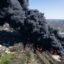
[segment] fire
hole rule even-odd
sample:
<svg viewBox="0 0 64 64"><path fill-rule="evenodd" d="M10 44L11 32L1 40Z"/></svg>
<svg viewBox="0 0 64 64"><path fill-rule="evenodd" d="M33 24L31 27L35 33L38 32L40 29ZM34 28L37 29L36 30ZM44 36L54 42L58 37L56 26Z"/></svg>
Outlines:
<svg viewBox="0 0 64 64"><path fill-rule="evenodd" d="M43 52L45 50L42 48L37 47L37 49L39 52Z"/></svg>

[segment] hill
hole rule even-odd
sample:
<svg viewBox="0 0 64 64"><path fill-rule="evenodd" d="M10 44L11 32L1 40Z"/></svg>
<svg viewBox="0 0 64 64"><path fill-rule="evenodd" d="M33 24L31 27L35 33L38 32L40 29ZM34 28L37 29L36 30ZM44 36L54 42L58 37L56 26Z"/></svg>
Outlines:
<svg viewBox="0 0 64 64"><path fill-rule="evenodd" d="M58 31L64 32L64 20L62 19L46 19L47 23L54 28L60 30Z"/></svg>

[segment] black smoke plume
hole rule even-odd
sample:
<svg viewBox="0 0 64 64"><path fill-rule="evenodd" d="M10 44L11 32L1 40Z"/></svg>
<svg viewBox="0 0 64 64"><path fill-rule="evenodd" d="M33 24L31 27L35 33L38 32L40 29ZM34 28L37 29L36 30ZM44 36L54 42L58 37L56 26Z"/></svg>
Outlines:
<svg viewBox="0 0 64 64"><path fill-rule="evenodd" d="M0 0L0 23L1 27L4 23L9 23L10 27L11 27L17 32L21 35L21 39L25 46L29 41L29 44L33 44L34 48L38 47L36 46L44 48L46 50L51 50L52 49L57 50L58 53L62 55L64 55L63 40L64 39L60 37L57 30L54 29L49 26L48 25L44 16L44 13L42 13L37 10L32 10L28 9L28 0Z"/></svg>

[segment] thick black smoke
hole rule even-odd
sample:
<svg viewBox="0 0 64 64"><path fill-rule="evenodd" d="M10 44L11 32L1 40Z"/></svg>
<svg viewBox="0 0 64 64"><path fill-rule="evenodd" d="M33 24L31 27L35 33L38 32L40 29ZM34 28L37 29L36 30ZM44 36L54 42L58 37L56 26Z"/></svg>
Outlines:
<svg viewBox="0 0 64 64"><path fill-rule="evenodd" d="M57 30L54 29L48 26L43 13L42 13L37 10L32 10L28 9L28 0L0 0L2 4L0 4L0 25L2 25L7 22L8 23L9 23L12 28L15 28L13 29L21 34L21 40L23 41L24 45L28 44L26 43L29 42L34 45L35 49L37 46L42 47L46 50L51 50L52 49L57 50L58 53L62 55L64 55L64 51L62 41L63 43L63 38L60 37Z"/></svg>

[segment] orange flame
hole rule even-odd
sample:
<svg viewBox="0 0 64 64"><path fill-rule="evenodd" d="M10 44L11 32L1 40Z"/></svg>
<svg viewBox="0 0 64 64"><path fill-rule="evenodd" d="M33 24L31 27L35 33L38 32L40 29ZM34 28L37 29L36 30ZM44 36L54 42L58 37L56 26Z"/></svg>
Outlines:
<svg viewBox="0 0 64 64"><path fill-rule="evenodd" d="M37 49L39 52L43 52L45 50L42 48L37 47Z"/></svg>

